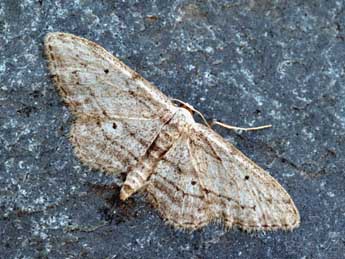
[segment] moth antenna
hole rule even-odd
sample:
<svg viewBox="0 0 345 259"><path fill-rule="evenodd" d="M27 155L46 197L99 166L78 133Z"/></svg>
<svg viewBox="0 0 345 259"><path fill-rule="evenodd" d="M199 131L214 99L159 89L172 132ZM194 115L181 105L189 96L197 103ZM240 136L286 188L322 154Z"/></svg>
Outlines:
<svg viewBox="0 0 345 259"><path fill-rule="evenodd" d="M207 127L211 128L211 126L207 121L201 112L199 111L189 104L182 101L178 99L171 99L171 101L176 102L183 105L181 106L184 108L185 108L190 111L197 113L202 119L204 123Z"/></svg>
<svg viewBox="0 0 345 259"><path fill-rule="evenodd" d="M218 121L214 120L210 125L211 129L214 125L218 125L227 129L234 130L251 131L259 130L269 128L273 127L272 126L271 124L255 127L246 128L238 127L222 123Z"/></svg>

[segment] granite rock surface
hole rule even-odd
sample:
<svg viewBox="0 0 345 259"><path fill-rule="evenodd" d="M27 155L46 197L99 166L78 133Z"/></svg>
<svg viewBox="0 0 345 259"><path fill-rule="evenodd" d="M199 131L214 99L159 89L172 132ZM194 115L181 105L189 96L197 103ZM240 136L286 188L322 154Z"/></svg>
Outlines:
<svg viewBox="0 0 345 259"><path fill-rule="evenodd" d="M267 1L202 1L139 1L81 0L63 1L41 0L1 0L0 5L0 258L306 258L345 258L345 75L345 1ZM176 230L165 224L155 211L139 193L124 204L118 198L120 180L85 168L75 157L67 135L73 118L62 102L49 77L42 45L45 33L57 31L70 32L90 39L102 45L154 84L166 94L189 103L202 112L210 120L214 118L232 125L243 126L273 125L272 129L253 132L235 132L217 128L216 130L276 178L292 196L301 214L301 226L292 232L245 233L238 230L225 231L220 225L212 225L192 233Z"/></svg>

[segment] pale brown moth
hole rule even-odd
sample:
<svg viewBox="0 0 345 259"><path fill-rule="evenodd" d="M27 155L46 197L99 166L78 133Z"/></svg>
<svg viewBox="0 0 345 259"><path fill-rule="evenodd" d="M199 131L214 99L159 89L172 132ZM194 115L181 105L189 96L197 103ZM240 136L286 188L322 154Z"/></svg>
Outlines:
<svg viewBox="0 0 345 259"><path fill-rule="evenodd" d="M100 46L88 40L70 34L57 32L48 34L45 39L45 50L52 78L63 99L75 116L75 121L71 129L70 139L74 146L76 154L85 165L114 175L123 172L127 173L126 179L121 189L120 197L123 201L140 190L146 193L148 199L157 209L165 220L178 228L194 230L204 226L213 221L221 221L227 228L236 227L246 230L273 230L278 229L291 230L299 225L300 219L298 211L289 195L277 181L238 150L210 128L195 122L189 108L178 107L154 86Z"/></svg>

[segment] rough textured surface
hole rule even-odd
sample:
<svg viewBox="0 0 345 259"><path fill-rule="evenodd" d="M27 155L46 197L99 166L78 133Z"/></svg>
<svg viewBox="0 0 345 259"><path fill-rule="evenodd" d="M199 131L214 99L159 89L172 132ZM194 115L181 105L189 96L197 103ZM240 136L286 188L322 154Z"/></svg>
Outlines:
<svg viewBox="0 0 345 259"><path fill-rule="evenodd" d="M343 1L147 1L52 1L6 0L0 2L0 250L2 257L91 257L178 258L228 257L293 258L343 258L345 249L345 181L344 170L345 134L345 71L345 10ZM194 233L176 231L165 225L152 208L138 195L123 205L118 199L119 190L113 179L83 167L73 155L68 136L71 115L63 105L49 78L42 52L43 37L49 31L66 31L92 39L111 50L125 62L168 94L192 104L209 118L216 118L235 125L248 126L273 123L273 130L238 134L220 129L220 133L234 143L251 158L277 178L292 196L301 214L301 227L292 232L254 233L250 234L234 231L225 233L220 226L213 225Z"/></svg>

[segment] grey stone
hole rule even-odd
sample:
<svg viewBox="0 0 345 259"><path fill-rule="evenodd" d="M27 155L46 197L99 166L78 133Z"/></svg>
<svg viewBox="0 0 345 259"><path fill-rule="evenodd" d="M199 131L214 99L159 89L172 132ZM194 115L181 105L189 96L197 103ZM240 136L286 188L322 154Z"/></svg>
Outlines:
<svg viewBox="0 0 345 259"><path fill-rule="evenodd" d="M1 0L0 5L0 258L256 258L345 258L345 159L345 10L343 1L162 1L101 1L79 0L67 1L35 0ZM214 118L233 125L252 126L273 123L273 129L253 132L238 133L218 128L216 130L279 180L294 199L301 214L301 226L293 232L244 233L238 230L225 231L220 225L212 225L192 233L174 230L163 221L139 193L125 204L118 200L119 187L114 179L84 167L74 156L68 137L69 128L73 119L56 92L49 77L42 49L43 36L49 31L62 31L77 34L97 42L112 52L168 95L189 103L205 114L208 119Z"/></svg>

